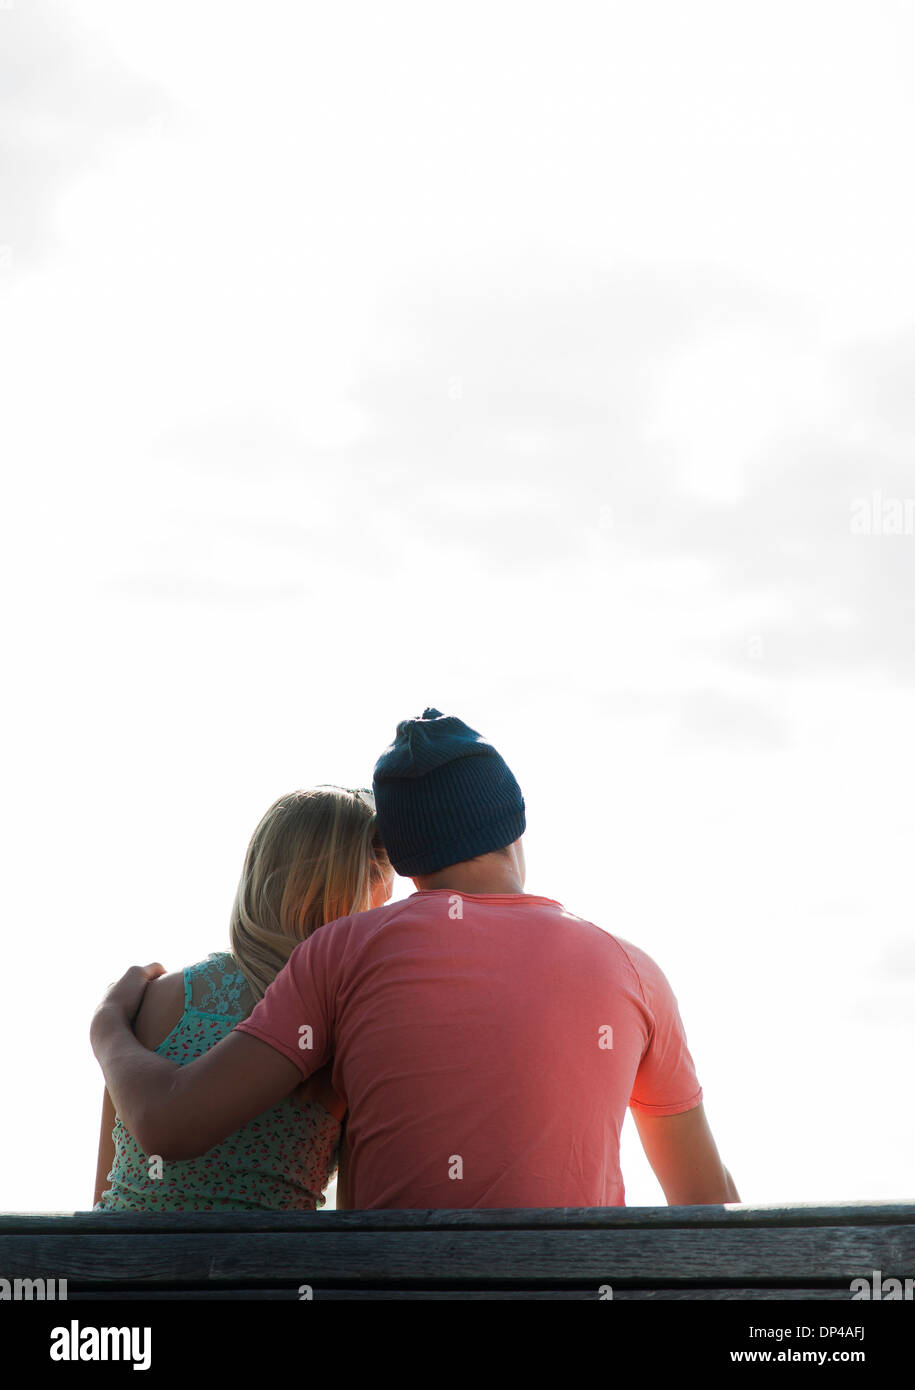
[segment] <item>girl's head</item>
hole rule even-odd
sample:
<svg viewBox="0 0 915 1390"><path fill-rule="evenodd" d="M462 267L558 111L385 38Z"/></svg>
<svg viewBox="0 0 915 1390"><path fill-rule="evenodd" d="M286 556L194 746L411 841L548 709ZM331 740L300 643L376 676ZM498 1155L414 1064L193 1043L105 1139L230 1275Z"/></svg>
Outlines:
<svg viewBox="0 0 915 1390"><path fill-rule="evenodd" d="M278 799L263 816L250 841L231 917L230 930L232 950L256 1000L261 998L296 946L324 923L383 904L389 898L394 875L378 832L372 793L329 786L291 793Z"/></svg>

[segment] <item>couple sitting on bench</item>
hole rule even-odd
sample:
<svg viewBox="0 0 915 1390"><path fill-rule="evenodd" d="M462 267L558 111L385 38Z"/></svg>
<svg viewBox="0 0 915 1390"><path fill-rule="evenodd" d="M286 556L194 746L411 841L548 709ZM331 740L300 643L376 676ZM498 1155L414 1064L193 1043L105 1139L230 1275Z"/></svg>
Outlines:
<svg viewBox="0 0 915 1390"><path fill-rule="evenodd" d="M338 1165L338 1207L422 1209L588 1207L625 1205L618 1141L628 1105L647 1156L671 1206L740 1201L711 1134L674 994L660 969L648 955L548 899L524 893L525 805L517 781L493 746L460 720L431 709L403 723L375 767L373 793L325 787L281 798L264 816L249 846L231 925L231 949L173 976L157 965L132 968L108 993L94 1016L90 1037L107 1085L95 1209L133 1210L316 1209ZM417 892L389 903L395 872L413 879Z"/></svg>

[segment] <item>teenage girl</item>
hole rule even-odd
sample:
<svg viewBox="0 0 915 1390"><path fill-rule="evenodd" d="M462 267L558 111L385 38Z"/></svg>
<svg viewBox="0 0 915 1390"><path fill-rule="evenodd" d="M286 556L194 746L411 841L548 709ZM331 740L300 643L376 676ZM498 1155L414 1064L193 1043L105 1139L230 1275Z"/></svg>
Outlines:
<svg viewBox="0 0 915 1390"><path fill-rule="evenodd" d="M249 1014L298 943L329 921L384 904L391 896L394 874L378 835L372 793L322 787L283 796L265 813L250 842L230 922L231 950L214 954L180 972L155 978L148 986L133 1026L137 1037L147 1048L183 1065L208 1050ZM243 1209L316 1209L324 1204L324 1190L338 1166L345 1101L331 1088L329 1064L273 1109L254 1119L200 1158L167 1162L142 1152L115 1112L107 1090L104 1097L94 1209L148 1211Z"/></svg>

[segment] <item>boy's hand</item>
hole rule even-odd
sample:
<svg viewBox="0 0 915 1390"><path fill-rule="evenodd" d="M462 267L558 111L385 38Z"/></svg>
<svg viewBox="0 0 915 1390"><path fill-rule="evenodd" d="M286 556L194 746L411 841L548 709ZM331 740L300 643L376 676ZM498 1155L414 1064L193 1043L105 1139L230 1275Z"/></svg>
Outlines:
<svg viewBox="0 0 915 1390"><path fill-rule="evenodd" d="M105 1021L122 1021L127 1024L131 1024L140 1006L147 984L152 980L166 973L164 967L157 962L143 967L133 966L120 979L111 985L95 1012L90 1029L90 1039L95 1047L96 1039L103 1029Z"/></svg>

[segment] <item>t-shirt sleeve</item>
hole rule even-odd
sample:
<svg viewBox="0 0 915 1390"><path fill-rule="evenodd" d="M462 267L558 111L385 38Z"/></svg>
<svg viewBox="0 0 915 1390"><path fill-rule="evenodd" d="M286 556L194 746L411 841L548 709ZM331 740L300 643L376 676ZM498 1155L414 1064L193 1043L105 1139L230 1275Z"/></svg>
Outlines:
<svg viewBox="0 0 915 1390"><path fill-rule="evenodd" d="M675 996L663 972L650 957L627 943L625 949L637 974L649 1017L649 1039L638 1069L629 1102L630 1108L661 1116L679 1114L697 1107L702 1102L702 1094Z"/></svg>
<svg viewBox="0 0 915 1390"><path fill-rule="evenodd" d="M328 1007L326 983L327 951L317 949L325 927L297 947L248 1017L236 1026L236 1030L250 1034L279 1051L299 1068L305 1078L321 1068L333 1055L333 1009Z"/></svg>

